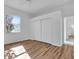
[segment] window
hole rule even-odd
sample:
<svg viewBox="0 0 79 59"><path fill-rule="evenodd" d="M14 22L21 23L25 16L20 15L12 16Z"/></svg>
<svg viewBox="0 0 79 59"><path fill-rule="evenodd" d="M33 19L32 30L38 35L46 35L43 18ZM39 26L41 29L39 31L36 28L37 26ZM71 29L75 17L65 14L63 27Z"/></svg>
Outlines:
<svg viewBox="0 0 79 59"><path fill-rule="evenodd" d="M20 23L21 19L20 16L6 16L6 26L7 32L14 32L12 33L20 32L20 27L21 21Z"/></svg>

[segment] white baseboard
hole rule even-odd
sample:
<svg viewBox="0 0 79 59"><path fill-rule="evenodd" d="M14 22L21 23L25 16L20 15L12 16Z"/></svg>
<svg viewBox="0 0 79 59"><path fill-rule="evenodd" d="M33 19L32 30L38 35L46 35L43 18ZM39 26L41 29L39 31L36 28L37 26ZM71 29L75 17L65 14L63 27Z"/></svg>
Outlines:
<svg viewBox="0 0 79 59"><path fill-rule="evenodd" d="M74 45L74 42L66 41L64 41L64 44Z"/></svg>
<svg viewBox="0 0 79 59"><path fill-rule="evenodd" d="M26 40L30 40L32 38L27 38L25 39L21 40L23 39L19 39L15 41L16 40L11 41L7 41L3 43L6 44L8 44L17 42Z"/></svg>

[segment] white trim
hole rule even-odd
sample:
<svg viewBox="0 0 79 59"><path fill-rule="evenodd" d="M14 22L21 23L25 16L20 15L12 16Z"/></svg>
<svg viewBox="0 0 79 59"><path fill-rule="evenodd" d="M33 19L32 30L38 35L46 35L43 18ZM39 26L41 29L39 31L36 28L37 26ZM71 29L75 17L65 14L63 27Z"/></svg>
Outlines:
<svg viewBox="0 0 79 59"><path fill-rule="evenodd" d="M67 41L63 41L66 42L64 44L74 45L74 42Z"/></svg>
<svg viewBox="0 0 79 59"><path fill-rule="evenodd" d="M53 16L51 15L57 13L57 12L61 14L61 11L59 10L57 11L46 14L39 16L36 17L30 20L33 20L31 21L38 20L44 19L49 17L49 18Z"/></svg>
<svg viewBox="0 0 79 59"><path fill-rule="evenodd" d="M16 40L9 41L9 40L3 43L5 44L9 44L21 41L29 40L32 40L32 38L23 38L23 40L22 39L18 39L15 41Z"/></svg>
<svg viewBox="0 0 79 59"><path fill-rule="evenodd" d="M64 18L64 41L66 41L66 18Z"/></svg>

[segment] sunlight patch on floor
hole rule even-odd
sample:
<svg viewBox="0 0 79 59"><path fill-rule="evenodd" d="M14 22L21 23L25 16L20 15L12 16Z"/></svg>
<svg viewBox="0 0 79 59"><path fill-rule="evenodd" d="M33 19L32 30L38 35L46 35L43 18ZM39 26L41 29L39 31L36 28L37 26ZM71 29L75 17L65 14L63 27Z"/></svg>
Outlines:
<svg viewBox="0 0 79 59"><path fill-rule="evenodd" d="M4 59L31 59L31 58L25 49L23 45L15 47L14 47L9 50L8 49L8 53L6 50L6 57L8 57ZM8 56L8 54L9 54L9 55Z"/></svg>
<svg viewBox="0 0 79 59"><path fill-rule="evenodd" d="M17 55L21 54L22 53L26 52L25 48L21 45L21 46L14 47L9 50L11 50Z"/></svg>

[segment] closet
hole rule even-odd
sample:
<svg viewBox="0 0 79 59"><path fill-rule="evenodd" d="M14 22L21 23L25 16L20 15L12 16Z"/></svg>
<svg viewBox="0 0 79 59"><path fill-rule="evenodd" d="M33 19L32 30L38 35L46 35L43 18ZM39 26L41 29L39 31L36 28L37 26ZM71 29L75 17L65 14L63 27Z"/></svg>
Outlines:
<svg viewBox="0 0 79 59"><path fill-rule="evenodd" d="M48 13L50 14L40 16L32 19L31 24L32 30L33 40L41 41L44 42L49 43L53 45L60 46L63 44L63 40L62 33L63 35L62 28L62 24L63 26L61 12L59 11L55 11L57 12Z"/></svg>

